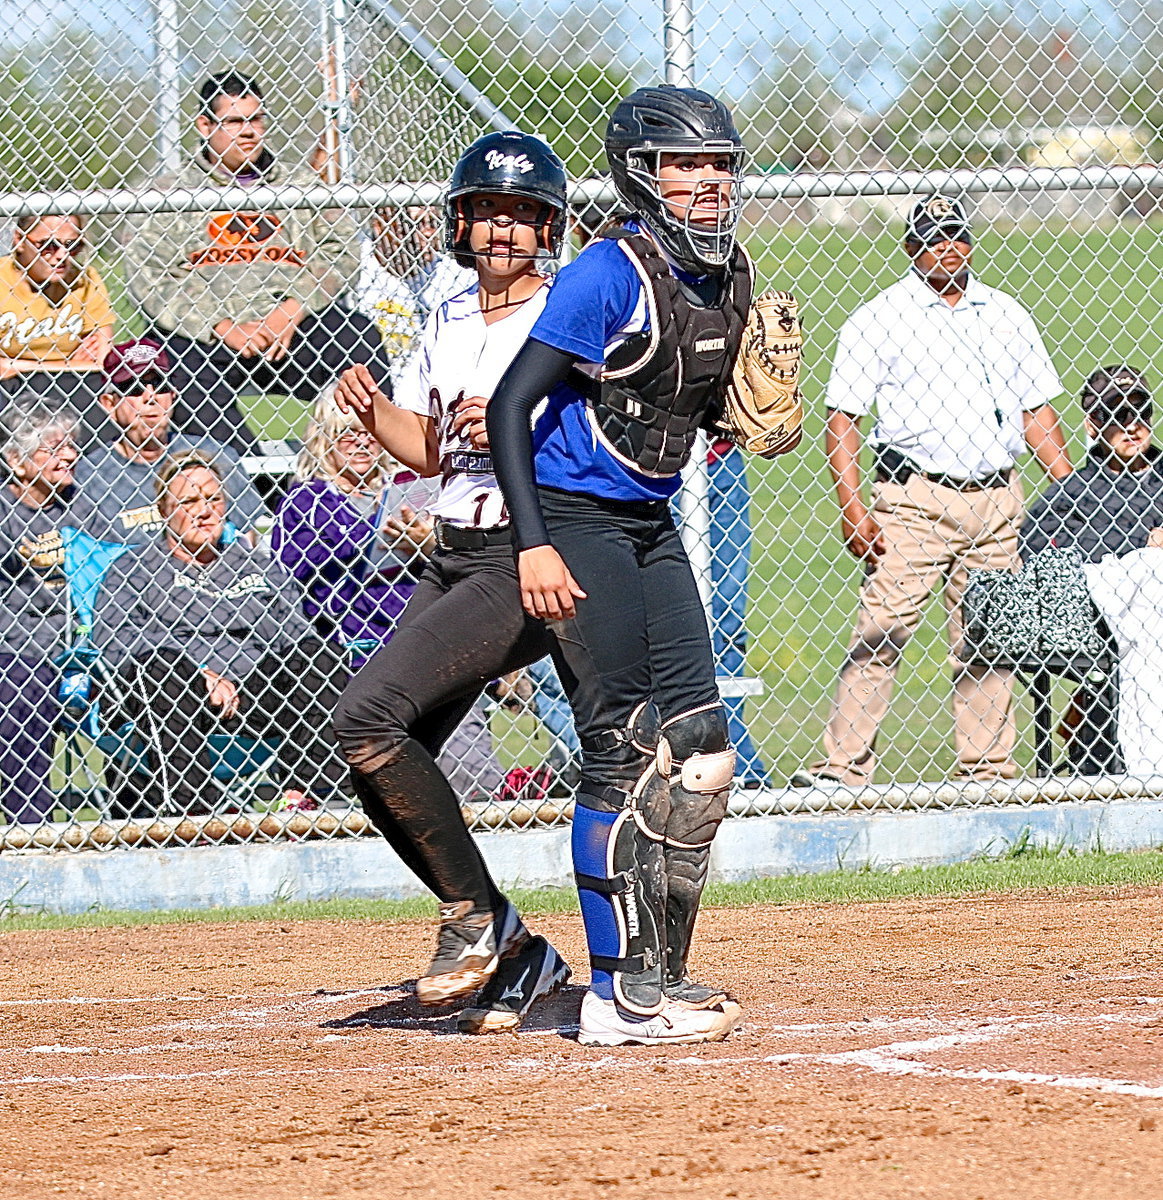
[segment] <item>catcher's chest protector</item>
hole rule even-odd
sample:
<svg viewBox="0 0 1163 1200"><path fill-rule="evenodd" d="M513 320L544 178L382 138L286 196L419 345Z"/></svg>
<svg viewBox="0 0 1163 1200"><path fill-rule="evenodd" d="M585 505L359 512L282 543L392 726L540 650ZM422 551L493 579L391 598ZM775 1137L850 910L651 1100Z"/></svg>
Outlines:
<svg viewBox="0 0 1163 1200"><path fill-rule="evenodd" d="M641 279L649 313L649 330L630 337L610 355L597 385L587 390L587 414L598 439L620 462L644 474L660 478L676 475L685 463L707 412L720 406L739 348L752 295L752 267L746 252L738 244L716 302L703 306L679 283L651 238L626 231L616 231L612 236L631 260Z"/></svg>

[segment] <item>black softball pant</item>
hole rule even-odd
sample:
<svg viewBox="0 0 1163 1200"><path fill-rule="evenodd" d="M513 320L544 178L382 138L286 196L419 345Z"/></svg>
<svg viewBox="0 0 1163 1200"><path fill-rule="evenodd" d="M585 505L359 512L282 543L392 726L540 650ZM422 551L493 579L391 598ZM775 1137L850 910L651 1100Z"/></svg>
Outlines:
<svg viewBox="0 0 1163 1200"><path fill-rule="evenodd" d="M503 900L466 825L455 793L434 758L489 682L544 657L552 643L544 624L524 615L511 544L501 544L473 550L438 550L429 561L390 641L364 664L346 689L335 712L335 731L363 808L408 867L445 904L471 898L475 910L496 912Z"/></svg>
<svg viewBox="0 0 1163 1200"><path fill-rule="evenodd" d="M626 730L632 714L645 701L653 699L663 722L697 707L720 704L711 645L704 609L685 550L667 503L616 501L540 488L540 500L552 542L588 598L577 602L575 619L550 623L557 643L558 671L573 710L582 750L583 790L601 796L607 787L627 788L627 770L640 770L614 738Z"/></svg>

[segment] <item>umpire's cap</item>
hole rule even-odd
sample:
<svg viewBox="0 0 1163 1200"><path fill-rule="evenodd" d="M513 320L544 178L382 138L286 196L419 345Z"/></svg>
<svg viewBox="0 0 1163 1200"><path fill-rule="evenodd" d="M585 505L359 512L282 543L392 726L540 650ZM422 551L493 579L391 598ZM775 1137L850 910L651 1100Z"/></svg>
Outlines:
<svg viewBox="0 0 1163 1200"><path fill-rule="evenodd" d="M565 228L566 199L566 172L563 162L547 143L537 136L511 130L483 135L468 146L454 166L445 203L446 244L460 265L469 267L476 265L459 224L465 215L459 202L463 197L483 193L505 193L540 201L545 207L542 221L547 233L545 249L553 259L559 257Z"/></svg>
<svg viewBox="0 0 1163 1200"><path fill-rule="evenodd" d="M1085 415L1100 429L1112 424L1128 425L1140 421L1149 425L1152 417L1152 397L1143 371L1125 364L1098 368L1085 381L1080 398Z"/></svg>
<svg viewBox="0 0 1163 1200"><path fill-rule="evenodd" d="M960 201L943 195L933 195L918 202L910 212L906 226L905 241L929 245L951 239L972 245L972 238L968 218Z"/></svg>

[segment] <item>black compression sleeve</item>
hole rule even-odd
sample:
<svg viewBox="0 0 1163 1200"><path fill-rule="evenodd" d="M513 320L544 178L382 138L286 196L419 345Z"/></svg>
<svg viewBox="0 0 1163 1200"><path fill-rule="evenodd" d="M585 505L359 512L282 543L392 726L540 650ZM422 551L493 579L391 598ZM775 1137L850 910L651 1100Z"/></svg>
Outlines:
<svg viewBox="0 0 1163 1200"><path fill-rule="evenodd" d="M504 496L514 528L517 548L523 550L549 544L550 540L537 494L533 466L531 415L535 407L558 384L562 382L578 359L569 353L530 338L525 344L501 379L487 407L486 421L493 467Z"/></svg>

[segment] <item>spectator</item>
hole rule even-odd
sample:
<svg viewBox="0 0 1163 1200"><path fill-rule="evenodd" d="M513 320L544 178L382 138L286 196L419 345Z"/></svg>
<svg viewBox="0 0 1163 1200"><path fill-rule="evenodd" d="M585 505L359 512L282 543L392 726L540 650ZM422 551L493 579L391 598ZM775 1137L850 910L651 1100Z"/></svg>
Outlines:
<svg viewBox="0 0 1163 1200"><path fill-rule="evenodd" d="M257 738L278 737L276 757L285 786L325 799L342 789L347 773L330 733L330 715L348 675L335 646L314 634L299 608L296 588L257 549L226 537L226 495L218 468L202 454L192 453L167 461L156 480L158 502L165 525L163 538L125 553L109 568L97 599L93 639L116 669L124 698L107 717L115 724L127 718L150 734L154 783L144 796L122 795L121 804L136 813L162 795L176 798L183 810L212 807L215 793L205 739L218 730Z"/></svg>
<svg viewBox="0 0 1163 1200"><path fill-rule="evenodd" d="M372 217L371 234L361 239L359 280L349 297L352 307L372 321L380 332L391 367L393 386L399 386L428 314L443 301L476 284L475 275L438 250L439 230L433 209L426 207L411 207L402 211L379 209Z"/></svg>
<svg viewBox="0 0 1163 1200"><path fill-rule="evenodd" d="M1050 486L1031 507L1022 527L1023 558L1051 546L1078 549L1088 562L1097 562L1106 554L1121 555L1145 546L1149 530L1163 525L1163 461L1152 441L1153 400L1144 373L1137 368L1121 365L1099 368L1086 379L1081 396L1085 427L1091 446L1086 462L1076 471Z"/></svg>
<svg viewBox="0 0 1163 1200"><path fill-rule="evenodd" d="M16 219L12 254L0 258L0 386L6 393L40 394L49 405L67 404L82 414L86 444L102 431L103 415L96 401L100 366L111 344L115 318L104 283L94 267L88 264L82 217L74 215L30 215Z"/></svg>
<svg viewBox="0 0 1163 1200"><path fill-rule="evenodd" d="M1098 563L1108 555L1122 556L1145 547L1151 530L1163 525L1163 461L1152 443L1152 397L1142 370L1120 364L1095 370L1085 382L1081 396L1086 431L1092 444L1086 463L1065 479L1050 486L1032 507L1022 527L1023 558L1050 546L1078 549L1088 563ZM1118 740L1120 684L1117 669L1104 683L1085 683L1075 695L1062 727L1069 762L1080 775L1117 773L1123 769Z"/></svg>
<svg viewBox="0 0 1163 1200"><path fill-rule="evenodd" d="M152 333L173 360L172 378L178 395L175 423L189 435L208 434L246 454L257 445L236 404L239 391L280 393L309 402L351 361L365 362L386 379L387 365L377 330L367 318L336 303L336 297L350 285L357 267L354 224L340 213L260 209L210 213L165 213L143 218L125 246L130 291L150 319ZM259 86L243 75L228 70L214 74L202 85L197 127L203 146L179 176L157 181L162 189L318 183L310 169L283 171L264 144L268 120Z"/></svg>
<svg viewBox="0 0 1163 1200"><path fill-rule="evenodd" d="M711 599L711 635L717 673L720 679L742 679L747 675L746 652L747 641L746 616L751 549L750 494L743 451L727 439L713 440L707 454ZM725 695L723 699L731 742L737 751L736 777L744 788L761 787L767 780L767 769L751 737L744 717L745 695Z"/></svg>
<svg viewBox="0 0 1163 1200"><path fill-rule="evenodd" d="M115 345L105 359L100 403L120 435L113 444L89 450L77 465L76 480L89 501L89 532L100 539L135 544L156 540L163 527L155 486L157 471L168 458L199 450L222 468L228 501L227 518L238 532L254 531L268 512L241 465L237 453L206 435L189 437L171 427L176 395L169 377L171 364L168 355L151 339L139 339Z"/></svg>
<svg viewBox="0 0 1163 1200"><path fill-rule="evenodd" d="M304 609L319 634L349 645L362 640L387 641L414 588L416 578L433 543L431 522L419 515L428 503L432 488L412 471L393 471L394 462L354 416L340 411L329 390L320 398L307 429L304 447L299 457L295 484L278 510L272 541L275 557L304 588ZM394 492L406 499L399 517L385 506Z"/></svg>
<svg viewBox="0 0 1163 1200"><path fill-rule="evenodd" d="M360 663L391 636L435 543L432 522L423 514L438 490L435 484L396 464L354 414L340 411L330 388L320 399L307 429L295 485L279 508L273 535L274 556L303 587L303 607L319 634L348 646ZM494 754L484 706L477 702L447 742L438 760L461 798L492 794L504 776Z"/></svg>
<svg viewBox="0 0 1163 1200"><path fill-rule="evenodd" d="M903 245L912 267L905 277L858 309L843 326L827 391L827 453L838 491L846 549L866 567L857 623L840 675L825 733L826 758L792 780L808 786L822 780L854 787L870 783L876 767L876 735L886 713L898 662L932 592L942 586L953 647L960 642L960 602L970 567L1011 569L1017 565L1022 493L1014 462L1026 445L1055 480L1068 474L1070 465L1052 401L1062 392L1060 382L1029 314L1014 299L971 278L972 234L960 203L937 195L914 205ZM958 777L979 780L1015 776L1011 672L960 664L956 666L953 703ZM875 406L878 417L870 439L878 462L870 508L862 496L860 422Z"/></svg>
<svg viewBox="0 0 1163 1200"><path fill-rule="evenodd" d="M1113 631L1121 683L1117 717L1117 743L1124 761L1119 768L1138 780L1163 775L1163 527L1149 530L1145 543L1122 555L1106 555L1084 568L1091 597L1106 626Z"/></svg>
<svg viewBox="0 0 1163 1200"><path fill-rule="evenodd" d="M66 406L52 407L34 393L14 396L0 418L3 456L8 475L0 500L0 802L11 821L35 823L51 818L55 799L48 786L56 726L58 674L51 657L62 648L68 613L61 528L74 520L74 466L79 453L75 442L78 420L75 411Z"/></svg>

